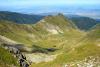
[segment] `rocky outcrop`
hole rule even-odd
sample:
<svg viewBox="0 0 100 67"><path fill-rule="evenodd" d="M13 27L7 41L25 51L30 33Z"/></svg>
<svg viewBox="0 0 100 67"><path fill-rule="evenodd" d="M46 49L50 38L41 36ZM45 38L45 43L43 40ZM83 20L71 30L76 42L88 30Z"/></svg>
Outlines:
<svg viewBox="0 0 100 67"><path fill-rule="evenodd" d="M20 67L29 67L29 64L27 60L25 55L21 52L20 51L20 50L15 47L11 46L7 46L9 45L5 46L7 45L3 46L3 48L6 48L4 49L9 50L9 52L13 54L14 57L18 59L18 64L19 62Z"/></svg>

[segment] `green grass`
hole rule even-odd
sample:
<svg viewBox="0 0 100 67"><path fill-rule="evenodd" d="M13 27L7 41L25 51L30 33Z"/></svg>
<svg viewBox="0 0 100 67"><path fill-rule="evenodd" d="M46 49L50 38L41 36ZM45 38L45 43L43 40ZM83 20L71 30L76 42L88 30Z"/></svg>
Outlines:
<svg viewBox="0 0 100 67"><path fill-rule="evenodd" d="M92 44L88 44L82 45L80 46L75 48L75 49L68 52L65 52L58 56L54 61L45 63L34 64L30 67L47 67L45 66L52 67L62 67L64 63L65 64L72 62L83 60L87 57L92 56L96 57L99 56L100 58L100 47L97 46L91 43Z"/></svg>
<svg viewBox="0 0 100 67"><path fill-rule="evenodd" d="M6 21L0 21L0 35L2 35L16 41L20 43L22 43L28 46L29 45L33 43L32 41L28 36L28 34L31 34L31 28L29 31L26 25L21 25L13 23Z"/></svg>
<svg viewBox="0 0 100 67"><path fill-rule="evenodd" d="M11 67L8 65L12 65L12 64L16 66L18 66L17 61L17 59L13 57L13 55L6 50L1 47L0 48L0 63L1 61L0 66L5 67Z"/></svg>

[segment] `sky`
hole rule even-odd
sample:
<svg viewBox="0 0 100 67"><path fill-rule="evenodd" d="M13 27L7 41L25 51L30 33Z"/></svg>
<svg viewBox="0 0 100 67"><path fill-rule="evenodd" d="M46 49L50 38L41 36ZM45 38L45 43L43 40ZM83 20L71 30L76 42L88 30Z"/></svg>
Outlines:
<svg viewBox="0 0 100 67"><path fill-rule="evenodd" d="M89 11L89 14L92 10L93 16L95 12L96 14L100 13L100 7L99 9L100 4L100 0L0 0L0 11L11 11L16 12L27 13L31 13L35 14L33 13L37 14L42 13L55 12L70 13L75 13L80 14L81 12L84 16L84 13L87 13L87 15Z"/></svg>

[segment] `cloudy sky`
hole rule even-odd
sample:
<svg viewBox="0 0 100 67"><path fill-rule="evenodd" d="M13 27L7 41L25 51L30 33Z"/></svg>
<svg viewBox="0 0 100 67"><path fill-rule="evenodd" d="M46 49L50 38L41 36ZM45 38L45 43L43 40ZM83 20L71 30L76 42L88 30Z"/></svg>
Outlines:
<svg viewBox="0 0 100 67"><path fill-rule="evenodd" d="M97 12L97 13L100 12L100 7L99 9L100 4L100 0L0 0L0 11L12 11L16 12L29 13L42 13L53 12L57 12L70 13L79 12L77 13L83 12L84 14L84 10L86 12L92 11L92 13Z"/></svg>

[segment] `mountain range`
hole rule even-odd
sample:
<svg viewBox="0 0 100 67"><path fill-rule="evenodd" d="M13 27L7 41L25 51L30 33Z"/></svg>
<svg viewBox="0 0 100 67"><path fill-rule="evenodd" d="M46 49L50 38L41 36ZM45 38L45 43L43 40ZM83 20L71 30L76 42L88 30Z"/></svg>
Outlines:
<svg viewBox="0 0 100 67"><path fill-rule="evenodd" d="M88 67L88 65L90 66L99 67L100 65L99 61L100 59L100 23L93 19L86 17L67 17L60 13L56 15L43 16L39 15L31 15L23 14L8 12L0 12L0 45L9 45L12 47L18 48L22 53L24 53L28 61L32 63L31 64L29 67L61 67L65 66L74 67ZM0 48L0 63L1 61L0 66L5 67L11 67L13 65L17 67L19 66L15 57L14 58L10 52L5 49L1 47ZM6 58L10 58L11 59L6 59ZM38 19L35 19L36 18ZM85 30L87 31L84 31ZM12 59L14 60L11 60Z"/></svg>
<svg viewBox="0 0 100 67"><path fill-rule="evenodd" d="M5 20L10 21L21 24L33 24L39 21L45 17L45 16L49 16L50 14L46 15L43 14L42 16L42 14L38 15L34 15L24 14L13 12L4 11L0 11L0 20ZM76 15L65 15L67 20L68 17L72 22L73 20L73 22L79 29L84 30L88 30L95 25L100 22L99 19L94 19L87 17L80 16ZM57 15L57 13L53 14L55 13L52 14L50 15Z"/></svg>

